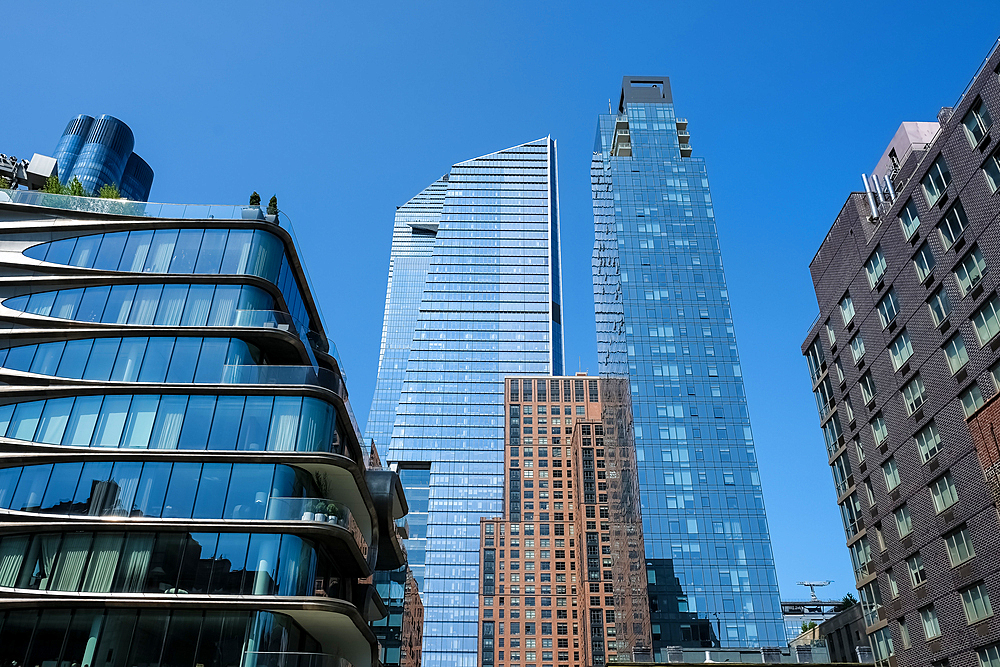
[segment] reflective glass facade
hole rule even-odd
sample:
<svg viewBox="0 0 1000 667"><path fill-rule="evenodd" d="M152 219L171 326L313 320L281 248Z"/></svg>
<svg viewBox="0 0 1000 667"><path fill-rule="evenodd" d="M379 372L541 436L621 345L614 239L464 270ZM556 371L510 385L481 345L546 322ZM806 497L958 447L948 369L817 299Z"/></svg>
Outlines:
<svg viewBox="0 0 1000 667"><path fill-rule="evenodd" d="M596 237L593 265L600 373L606 377L629 377L630 383L646 554L649 559L670 559L682 590L678 609L712 621L713 639L724 646L780 645L785 642L776 578L705 162L691 156L686 120L675 117L668 79L625 78L618 113L600 115L591 171Z"/></svg>
<svg viewBox="0 0 1000 667"><path fill-rule="evenodd" d="M117 665L242 665L246 667L371 667L377 661L376 640L367 623L380 616L371 574L406 565L394 527L407 509L394 473L368 469L337 358L331 355L289 229L262 220L134 218L111 213L53 214L53 209L4 201L0 215L14 223L0 230L0 251L5 258L0 289L0 607L0 663Z"/></svg>
<svg viewBox="0 0 1000 667"><path fill-rule="evenodd" d="M152 169L143 159L133 152L134 136L128 125L113 116L103 115L97 118L81 114L69 122L52 155L57 159L60 182L65 185L77 178L87 192L97 193L104 184L117 186L123 197L136 201L147 201L154 175Z"/></svg>
<svg viewBox="0 0 1000 667"><path fill-rule="evenodd" d="M558 207L555 141L545 138L453 165L451 171L398 210L395 223L378 379L366 434L390 462L403 469L427 470L429 495L424 533L411 529L414 546L410 558L424 602L425 613L423 663L469 667L477 664L479 517L501 514L504 431L503 384L505 375L561 374L563 365L560 303Z"/></svg>

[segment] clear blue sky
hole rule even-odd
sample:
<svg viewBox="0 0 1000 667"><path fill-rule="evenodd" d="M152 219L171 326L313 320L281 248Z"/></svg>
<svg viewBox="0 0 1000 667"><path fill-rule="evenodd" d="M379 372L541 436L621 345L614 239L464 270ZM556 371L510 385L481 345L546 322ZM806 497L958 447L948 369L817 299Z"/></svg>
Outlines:
<svg viewBox="0 0 1000 667"><path fill-rule="evenodd" d="M817 311L807 265L850 191L860 188L860 173L870 171L901 120L933 120L940 106L953 104L1000 32L1000 6L995 2L865 2L533 2L375 3L293 2L52 3L11 3L3 9L6 103L0 119L0 152L29 158L33 152L50 153L68 119L79 113L116 115L133 127L137 150L156 171L151 201L242 204L255 188L266 199L275 193L294 223L331 334L345 360L354 410L363 426L375 380L394 209L461 160L551 134L559 142L567 366L597 372L590 263L593 240L589 169L597 116L616 97L623 74L669 75L678 115L689 119L694 153L707 159L783 598L802 598L801 579L835 579L825 593L832 597L853 589L853 579L800 344Z"/></svg>

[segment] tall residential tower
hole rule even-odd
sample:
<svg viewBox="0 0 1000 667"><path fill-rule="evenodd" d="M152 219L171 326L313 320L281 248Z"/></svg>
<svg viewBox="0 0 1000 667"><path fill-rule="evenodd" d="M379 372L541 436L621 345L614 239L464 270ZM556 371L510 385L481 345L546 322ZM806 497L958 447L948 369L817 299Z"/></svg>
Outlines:
<svg viewBox="0 0 1000 667"><path fill-rule="evenodd" d="M504 378L509 375L560 375L563 368L559 226L555 140L544 138L456 164L449 172L396 211L378 378L366 432L389 464L397 467L412 508L408 545L410 562L424 601L425 619L423 659L426 665L468 667L476 664L479 566L479 518L501 515L503 494Z"/></svg>
<svg viewBox="0 0 1000 667"><path fill-rule="evenodd" d="M785 644L775 571L705 162L692 156L686 119L676 118L667 77L624 77L616 112L600 115L592 165L592 186L596 233L593 269L601 377L627 377L630 381L646 555L651 559L669 559L683 594L665 606L678 612L663 616L657 629L657 613L652 611L654 646L672 645L702 646L706 642L745 646Z"/></svg>

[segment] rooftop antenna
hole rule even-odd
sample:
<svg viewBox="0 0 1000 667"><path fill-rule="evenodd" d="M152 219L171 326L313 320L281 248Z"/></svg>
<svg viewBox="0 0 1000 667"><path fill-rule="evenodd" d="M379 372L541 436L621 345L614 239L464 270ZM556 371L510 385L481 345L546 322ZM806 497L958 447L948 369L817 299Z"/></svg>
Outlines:
<svg viewBox="0 0 1000 667"><path fill-rule="evenodd" d="M825 581L803 581L797 582L797 585L805 586L809 588L811 593L811 601L816 602L820 601L815 592L816 587L826 586L832 583L832 580L827 580Z"/></svg>

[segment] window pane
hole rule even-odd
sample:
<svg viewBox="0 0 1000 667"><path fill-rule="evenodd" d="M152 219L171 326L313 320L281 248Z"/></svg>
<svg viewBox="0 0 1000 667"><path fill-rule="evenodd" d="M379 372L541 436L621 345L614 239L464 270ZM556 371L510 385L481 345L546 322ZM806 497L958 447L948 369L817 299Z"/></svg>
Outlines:
<svg viewBox="0 0 1000 667"><path fill-rule="evenodd" d="M89 446L93 432L95 428L103 398L102 396L79 396L75 401L71 415L62 444L74 446Z"/></svg>
<svg viewBox="0 0 1000 667"><path fill-rule="evenodd" d="M180 230L174 248L174 252L169 271L172 273L194 273L194 269L203 234L203 230Z"/></svg>
<svg viewBox="0 0 1000 667"><path fill-rule="evenodd" d="M205 230L199 255L194 273L201 274L218 274L220 267L228 233L228 230L219 230L212 229Z"/></svg>
<svg viewBox="0 0 1000 667"><path fill-rule="evenodd" d="M7 437L14 439L28 441L33 440L44 405L44 401L32 401L18 404L15 409L8 431Z"/></svg>
<svg viewBox="0 0 1000 667"><path fill-rule="evenodd" d="M93 442L94 446L109 447L118 447L124 427L132 397L128 395L110 395L105 397L98 420L95 438Z"/></svg>
<svg viewBox="0 0 1000 667"><path fill-rule="evenodd" d="M58 367L66 343L61 341L57 342L40 344L38 347L30 368L30 372L45 375L54 375Z"/></svg>
<svg viewBox="0 0 1000 667"><path fill-rule="evenodd" d="M191 518L201 467L201 463L174 463L162 515L165 518Z"/></svg>
<svg viewBox="0 0 1000 667"><path fill-rule="evenodd" d="M107 304L101 319L102 323L109 323L126 324L132 305L137 287L134 285L115 285L111 289Z"/></svg>
<svg viewBox="0 0 1000 667"><path fill-rule="evenodd" d="M117 356L110 380L132 382L137 380L148 340L147 338L123 338Z"/></svg>
<svg viewBox="0 0 1000 667"><path fill-rule="evenodd" d="M217 400L214 419L212 423L211 436L209 442L209 450L235 450L240 430L240 426L244 411L244 397L238 396L220 396Z"/></svg>
<svg viewBox="0 0 1000 667"><path fill-rule="evenodd" d="M74 315L77 307L83 294L84 289L71 289L58 291L50 316L55 318L66 319L74 319Z"/></svg>
<svg viewBox="0 0 1000 667"><path fill-rule="evenodd" d="M211 285L191 285L181 323L185 326L204 326L207 324L215 287Z"/></svg>
<svg viewBox="0 0 1000 667"><path fill-rule="evenodd" d="M249 396L246 400L246 408L243 416L238 449L249 451L262 451L266 448L268 428L270 420L273 398L268 396Z"/></svg>
<svg viewBox="0 0 1000 667"><path fill-rule="evenodd" d="M73 340L67 342L59 367L56 373L59 377L74 379L79 379L83 377L85 368L90 357L92 348L94 344L94 340Z"/></svg>
<svg viewBox="0 0 1000 667"><path fill-rule="evenodd" d="M170 383L191 383L196 368L201 346L201 338L187 338L176 338L166 381Z"/></svg>
<svg viewBox="0 0 1000 667"><path fill-rule="evenodd" d="M190 450L205 450L215 408L215 397L196 395L189 397L187 411L184 417L178 448Z"/></svg>
<svg viewBox="0 0 1000 667"><path fill-rule="evenodd" d="M104 234L93 268L108 271L113 271L118 270L124 247L128 236L128 232L114 232L116 233Z"/></svg>
<svg viewBox="0 0 1000 667"><path fill-rule="evenodd" d="M171 470L171 464L163 462L148 462L143 465L141 477L139 481L133 505L132 515L148 517L159 517L162 511Z"/></svg>
<svg viewBox="0 0 1000 667"><path fill-rule="evenodd" d="M267 451L291 451L295 449L302 399L298 397L279 397L274 398L274 407L271 417L270 431L268 436Z"/></svg>
<svg viewBox="0 0 1000 667"><path fill-rule="evenodd" d="M174 247L178 234L178 230L161 229L155 231L151 246L144 266L143 271L149 273L165 273L168 269L174 253Z"/></svg>
<svg viewBox="0 0 1000 667"><path fill-rule="evenodd" d="M198 383L219 383L222 378L223 368L230 339L220 338L205 338L202 344L194 381Z"/></svg>
<svg viewBox="0 0 1000 667"><path fill-rule="evenodd" d="M224 513L224 505L233 464L205 463L201 474L194 511L194 516L200 518L222 518Z"/></svg>
<svg viewBox="0 0 1000 667"><path fill-rule="evenodd" d="M142 382L162 382L166 379L168 366L174 344L174 338L150 338L138 378Z"/></svg>
<svg viewBox="0 0 1000 667"><path fill-rule="evenodd" d="M156 395L136 395L132 400L128 414L122 447L147 449L152 431L160 396Z"/></svg>
<svg viewBox="0 0 1000 667"><path fill-rule="evenodd" d="M250 242L253 234L253 230L239 230L235 229L230 231L228 240L225 251L220 273L225 274L240 274L246 272L245 268L248 260L250 248Z"/></svg>
<svg viewBox="0 0 1000 667"><path fill-rule="evenodd" d="M240 465L236 471L234 482L238 479L238 483L232 484L226 503L226 510L224 518L233 519L263 519L274 472L274 467L269 465Z"/></svg>
<svg viewBox="0 0 1000 667"><path fill-rule="evenodd" d="M181 430L188 399L186 396L165 395L160 398L154 426L149 444L149 449L177 449Z"/></svg>
<svg viewBox="0 0 1000 667"><path fill-rule="evenodd" d="M130 233L118 269L119 271L132 272L141 272L145 264L153 234L152 230L131 231Z"/></svg>
<svg viewBox="0 0 1000 667"><path fill-rule="evenodd" d="M73 501L74 493L82 473L83 463L61 463L54 466L51 477L47 485L47 489L41 503L40 511L64 514L72 514L71 506Z"/></svg>
<svg viewBox="0 0 1000 667"><path fill-rule="evenodd" d="M162 285L141 285L137 287L133 305L128 318L128 323L138 325L149 325L153 323L162 290Z"/></svg>
<svg viewBox="0 0 1000 667"><path fill-rule="evenodd" d="M47 444L60 444L75 400L71 397L58 399L51 399L45 402L45 407L35 441Z"/></svg>
<svg viewBox="0 0 1000 667"><path fill-rule="evenodd" d="M183 311L188 291L188 285L164 285L159 305L155 318L155 324L160 325L171 325L175 326L180 324Z"/></svg>
<svg viewBox="0 0 1000 667"><path fill-rule="evenodd" d="M239 300L240 290L240 286L225 285L221 285L216 288L211 313L209 319L209 326L231 326L235 321L235 312Z"/></svg>

